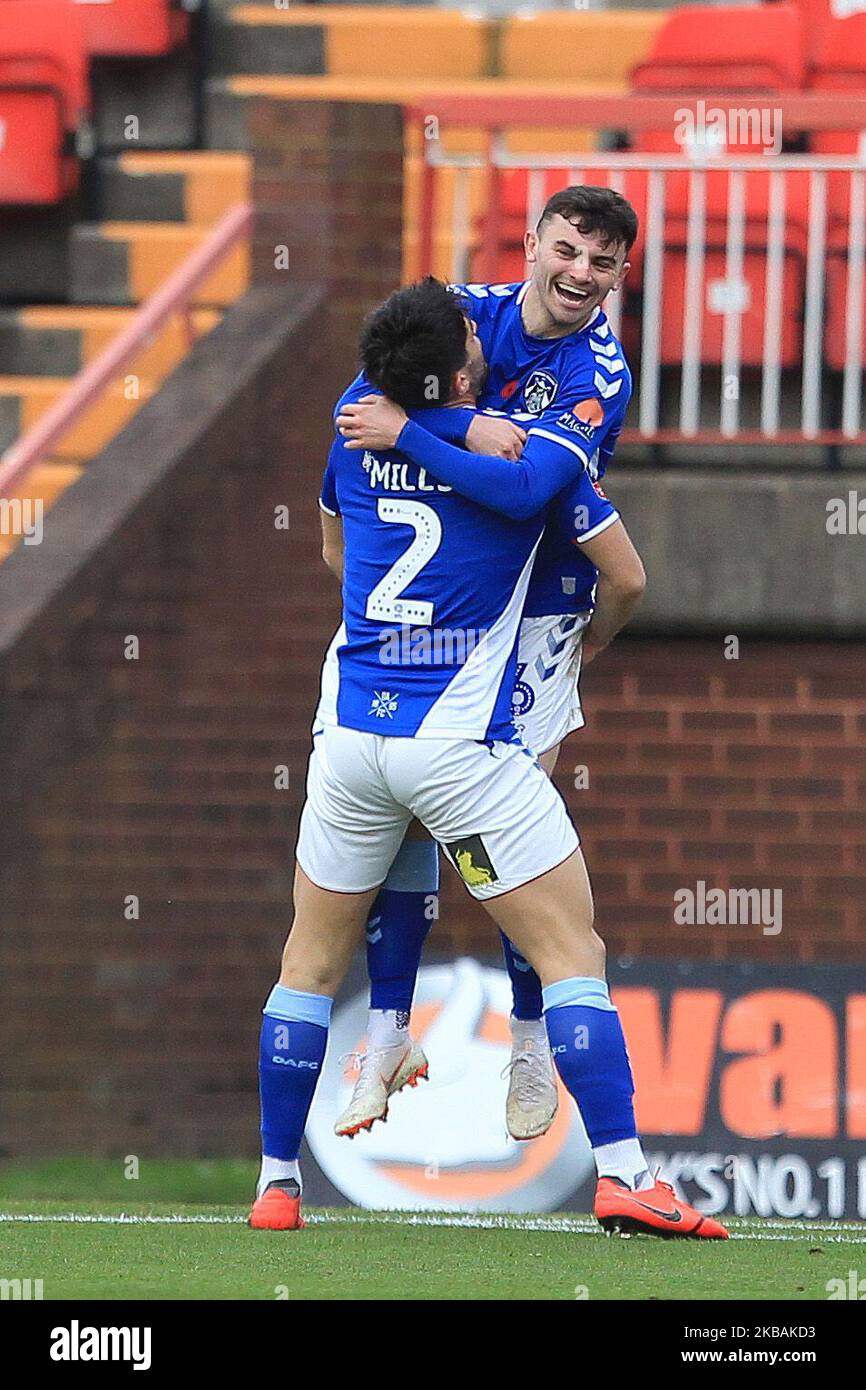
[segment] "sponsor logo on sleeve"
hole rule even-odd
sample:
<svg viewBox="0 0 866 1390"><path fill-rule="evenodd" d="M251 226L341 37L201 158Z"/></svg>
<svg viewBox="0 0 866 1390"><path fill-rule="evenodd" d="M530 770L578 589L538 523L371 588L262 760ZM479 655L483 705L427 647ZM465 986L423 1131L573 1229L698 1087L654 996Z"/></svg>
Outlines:
<svg viewBox="0 0 866 1390"><path fill-rule="evenodd" d="M592 441L604 422L604 407L596 396L579 402L569 411L564 412L557 420L557 424L562 428L588 441Z"/></svg>

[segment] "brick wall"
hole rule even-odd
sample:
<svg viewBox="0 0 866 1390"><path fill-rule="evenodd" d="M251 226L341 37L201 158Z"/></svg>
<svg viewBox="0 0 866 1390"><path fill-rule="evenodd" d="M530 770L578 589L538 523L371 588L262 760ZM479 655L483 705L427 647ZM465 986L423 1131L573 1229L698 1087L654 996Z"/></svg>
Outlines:
<svg viewBox="0 0 866 1390"><path fill-rule="evenodd" d="M313 320L295 321L279 300L269 313L239 305L83 480L93 504L75 521L61 498L40 551L11 557L0 570L0 628L9 629L19 589L64 552L64 530L80 535L87 515L98 529L99 478L114 490L173 446L181 456L142 526L117 529L90 577L68 582L11 649L3 640L0 786L4 831L0 855L0 1153L228 1153L254 1150L256 1126L255 1061L258 1010L272 980L290 914L291 860L322 641L337 619L335 587L319 562L315 492L335 384L327 366L309 378ZM323 428L297 433L293 406L303 392ZM208 426L200 414L202 389L220 399ZM290 509L289 531L274 527L275 507ZM274 769L291 767L289 787L277 789ZM254 358L276 342L267 372ZM136 659L124 655L130 635L140 643ZM238 389L246 367L253 376L247 390Z"/></svg>
<svg viewBox="0 0 866 1390"><path fill-rule="evenodd" d="M272 981L290 910L291 860L322 651L338 620L338 594L319 560L316 492L335 396L352 370L359 315L397 280L400 237L393 238L395 112L353 118L349 105L321 111L316 127L266 104L259 113L257 288L196 351L49 515L45 545L15 553L0 569L0 1051L0 1150L7 1153L234 1154L255 1152L257 1012ZM846 961L866 958L863 894L866 856L866 705L861 691L862 647L744 641L739 661L725 662L720 640L623 640L585 675L589 728L569 742L558 775L581 828L596 888L599 927L614 951ZM784 931L771 939L750 928L674 928L672 892L701 878L714 886L782 887ZM494 934L447 869L441 917L430 949L493 951ZM293 301L272 249L288 244L292 275L305 285L314 266L323 283L323 306ZM303 217L294 184L304 154L308 180ZM274 529L274 507L290 507L290 530ZM589 767L588 789L570 787L578 762ZM275 787L275 768L289 766L289 788ZM130 634L140 639L138 660L123 655ZM137 919L123 913L129 894L140 900Z"/></svg>
<svg viewBox="0 0 866 1390"><path fill-rule="evenodd" d="M588 725L570 737L561 754L556 779L580 830L596 896L597 927L613 953L721 959L736 957L776 961L866 962L866 699L863 692L864 653L861 644L742 641L738 660L725 660L723 640L623 640L586 670L582 684ZM767 937L759 926L676 925L674 891L694 887L700 879L710 888L757 888L782 890L782 932ZM459 911L462 924L453 941L458 950L472 949L486 929L481 911L463 908L459 885L443 895L443 927Z"/></svg>
<svg viewBox="0 0 866 1390"><path fill-rule="evenodd" d="M290 914L292 855L323 647L338 621L338 594L319 557L318 483L329 443L333 402L353 372L360 316L399 281L401 174L390 157L401 138L399 113L320 107L316 126L285 104L261 109L255 289L195 351L49 514L42 548L20 548L0 569L0 1048L0 1153L254 1153L257 1127L256 1060L259 1010L275 973ZM291 275L275 265L277 245L289 246ZM289 530L273 525L279 506L289 508ZM290 768L288 788L275 786L275 770ZM124 655L130 635L140 642L136 660Z"/></svg>

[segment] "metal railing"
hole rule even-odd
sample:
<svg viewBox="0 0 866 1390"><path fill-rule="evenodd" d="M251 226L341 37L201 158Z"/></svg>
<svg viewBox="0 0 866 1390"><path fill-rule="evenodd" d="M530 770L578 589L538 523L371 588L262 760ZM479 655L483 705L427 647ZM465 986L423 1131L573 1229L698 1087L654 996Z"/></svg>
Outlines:
<svg viewBox="0 0 866 1390"><path fill-rule="evenodd" d="M7 497L33 467L44 460L52 449L100 397L110 385L176 314L184 315L189 345L195 340L192 300L196 292L227 256L249 234L254 210L247 204L241 204L225 214L206 239L135 312L127 325L92 362L83 367L60 398L41 416L34 426L0 456L0 498Z"/></svg>
<svg viewBox="0 0 866 1390"><path fill-rule="evenodd" d="M657 97L541 99L530 106L505 99L431 102L426 110L412 108L409 119L424 123L421 229L422 271L433 268L439 177L448 169L452 182L449 226L452 280L502 281L504 178L524 173L523 226L534 227L550 190L573 182L603 183L629 196L639 186L642 223L636 250L640 271L640 294L625 297L637 398L637 422L623 432L623 439L658 444L682 442L840 445L866 442L863 412L866 162L856 155L750 153L729 155L692 147L689 153L517 152L508 149L508 126L556 125L612 130L667 131L696 98ZM866 129L866 99L809 94L777 99L763 95L713 98L711 106L735 113L749 103L772 106L788 133ZM450 153L443 142L448 128L459 124L484 132L483 153ZM618 335L623 331L623 295L613 295L604 306ZM682 302L674 324L664 299L676 277ZM483 179L483 204L473 219L471 190ZM709 253L724 265L721 277L707 277ZM828 307L837 329L827 359ZM758 291L758 308L748 321L750 285ZM706 338L714 316L718 345L709 350ZM763 188L758 207L749 207L749 189ZM514 265L514 186L509 197ZM834 274L832 306L825 278L829 268ZM672 180L677 188L673 219L669 191ZM708 208L708 187L717 194ZM831 178L835 200L827 201Z"/></svg>

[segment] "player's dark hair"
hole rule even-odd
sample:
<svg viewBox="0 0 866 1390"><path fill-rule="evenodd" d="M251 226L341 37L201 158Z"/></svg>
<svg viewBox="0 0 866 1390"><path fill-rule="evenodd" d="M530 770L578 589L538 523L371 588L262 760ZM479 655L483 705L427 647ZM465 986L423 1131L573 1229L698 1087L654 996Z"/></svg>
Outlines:
<svg viewBox="0 0 866 1390"><path fill-rule="evenodd" d="M606 242L624 245L627 254L636 240L638 232L638 218L631 204L615 190L603 186L578 185L565 188L552 195L544 208L536 228L538 232L557 213L576 224L582 235L600 234Z"/></svg>
<svg viewBox="0 0 866 1390"><path fill-rule="evenodd" d="M450 397L453 377L467 362L467 320L460 298L446 288L443 283L431 276L395 292L369 317L363 328L360 347L363 368L368 380L388 397L407 410L444 405Z"/></svg>

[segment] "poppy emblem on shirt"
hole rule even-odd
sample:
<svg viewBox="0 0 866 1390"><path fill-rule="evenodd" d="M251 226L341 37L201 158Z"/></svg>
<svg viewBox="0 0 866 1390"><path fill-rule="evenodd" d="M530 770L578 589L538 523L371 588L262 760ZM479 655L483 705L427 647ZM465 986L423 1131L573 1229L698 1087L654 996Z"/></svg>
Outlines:
<svg viewBox="0 0 866 1390"><path fill-rule="evenodd" d="M572 412L581 425L588 430L595 430L604 422L604 409L599 399L594 397L580 402L574 406Z"/></svg>

